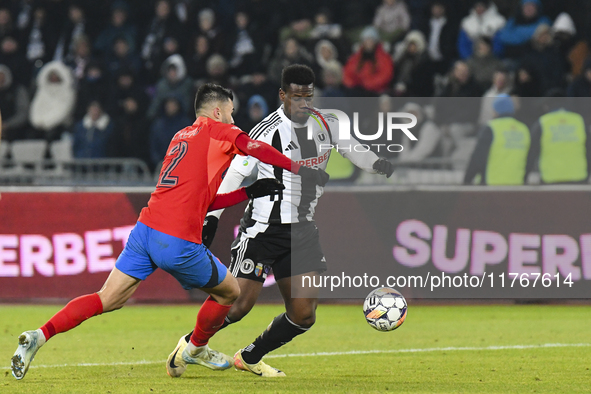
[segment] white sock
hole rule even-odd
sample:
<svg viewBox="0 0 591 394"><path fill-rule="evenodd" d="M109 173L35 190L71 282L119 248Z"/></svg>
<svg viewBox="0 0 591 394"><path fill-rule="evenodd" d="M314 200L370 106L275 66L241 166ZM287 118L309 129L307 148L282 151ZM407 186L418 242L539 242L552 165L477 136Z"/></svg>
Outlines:
<svg viewBox="0 0 591 394"><path fill-rule="evenodd" d="M190 356L195 357L203 351L207 346L208 345L200 346L199 347L195 345L190 341L189 342L187 346L187 350Z"/></svg>
<svg viewBox="0 0 591 394"><path fill-rule="evenodd" d="M40 329L36 329L38 330L34 330L38 333L38 346L40 347L46 343L46 339L42 330Z"/></svg>

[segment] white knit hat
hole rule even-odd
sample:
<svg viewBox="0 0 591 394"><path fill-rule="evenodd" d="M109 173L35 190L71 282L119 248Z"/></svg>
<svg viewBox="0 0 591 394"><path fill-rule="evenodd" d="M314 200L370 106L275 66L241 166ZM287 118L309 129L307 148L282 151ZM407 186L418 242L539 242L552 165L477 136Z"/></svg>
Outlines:
<svg viewBox="0 0 591 394"><path fill-rule="evenodd" d="M574 22L568 13L564 12L559 14L556 19L552 27L555 32L565 32L575 36L576 32L576 28Z"/></svg>

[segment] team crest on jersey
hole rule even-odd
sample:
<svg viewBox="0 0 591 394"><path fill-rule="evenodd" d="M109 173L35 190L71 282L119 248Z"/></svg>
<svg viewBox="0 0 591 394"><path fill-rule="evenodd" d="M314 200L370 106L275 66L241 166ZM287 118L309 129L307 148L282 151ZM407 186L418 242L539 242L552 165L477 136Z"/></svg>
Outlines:
<svg viewBox="0 0 591 394"><path fill-rule="evenodd" d="M316 139L320 142L322 143L326 141L327 139L326 133L322 132L320 132L316 135Z"/></svg>
<svg viewBox="0 0 591 394"><path fill-rule="evenodd" d="M242 273L247 275L253 272L255 268L255 264L254 264L253 260L249 259L244 259L241 264L240 270Z"/></svg>

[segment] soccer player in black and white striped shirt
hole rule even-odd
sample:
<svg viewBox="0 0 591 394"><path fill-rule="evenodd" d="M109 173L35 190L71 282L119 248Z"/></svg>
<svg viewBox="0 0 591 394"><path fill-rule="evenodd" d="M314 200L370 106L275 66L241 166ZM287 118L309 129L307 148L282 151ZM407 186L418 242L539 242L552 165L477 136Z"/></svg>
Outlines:
<svg viewBox="0 0 591 394"><path fill-rule="evenodd" d="M267 329L253 343L238 351L234 357L235 367L265 377L285 376L285 374L261 361L264 355L278 348L309 329L314 324L318 293L318 289L307 289L296 298L292 297L292 279L302 275L314 276L326 270L326 261L319 242L318 230L314 221L315 208L324 188L280 168L265 164L252 157L237 157L233 161L219 189L219 193L226 193L239 188L244 179L258 166L258 178L275 178L285 185L285 189L275 198L262 198L251 200L240 223L240 231L232 246L232 259L229 269L238 281L241 293L229 312L222 328L243 318L255 304L268 273L272 270L284 300L286 311L275 318ZM329 145L345 146L358 142L354 140L338 141L337 122L334 116L322 114L312 108L315 76L309 67L302 65L292 65L283 69L282 84L279 94L283 105L264 119L249 132L251 139L266 142L300 164L325 170L331 149L321 149ZM393 165L385 159L380 159L371 151L357 152L351 149L343 151L343 156L362 169L372 173L392 175ZM205 245L211 245L222 210L207 215L203 231L203 241ZM312 138L308 138L309 126L312 131Z"/></svg>

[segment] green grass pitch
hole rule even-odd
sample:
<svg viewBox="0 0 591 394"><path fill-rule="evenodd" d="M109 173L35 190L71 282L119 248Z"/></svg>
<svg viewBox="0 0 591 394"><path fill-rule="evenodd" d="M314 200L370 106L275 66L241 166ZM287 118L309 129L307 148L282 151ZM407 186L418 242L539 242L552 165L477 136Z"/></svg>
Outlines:
<svg viewBox="0 0 591 394"><path fill-rule="evenodd" d="M288 378L264 379L248 373L231 370L216 372L190 365L182 378L172 379L166 374L164 362L181 336L193 327L198 306L128 306L119 311L94 318L68 333L56 336L41 349L26 377L17 382L9 372L9 362L17 343L16 338L22 331L39 327L58 310L59 306L0 306L0 358L3 372L0 393L114 393L311 393L385 393L574 393L591 392L591 306L489 306L414 306L410 304L407 320L397 331L386 333L377 332L365 323L360 305L319 305L317 323L309 332L276 351L265 361L286 372ZM283 308L277 305L257 305L244 320L218 333L210 343L211 347L230 354L251 342Z"/></svg>

